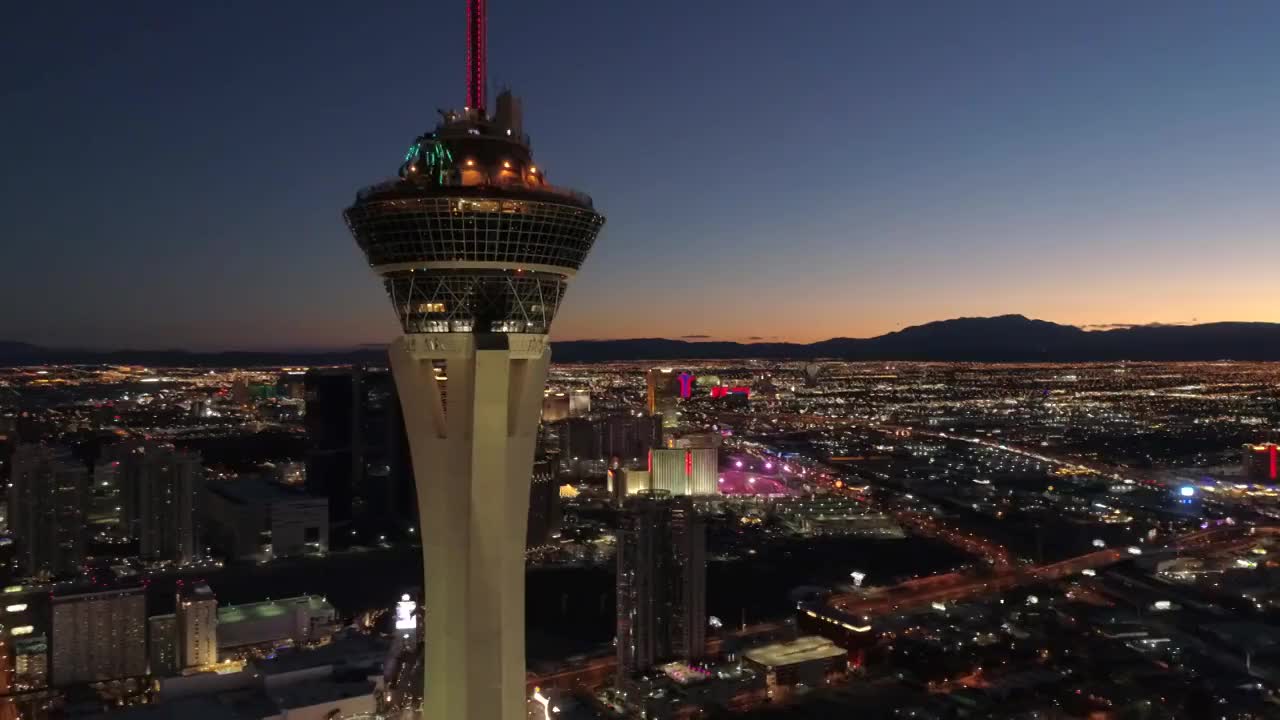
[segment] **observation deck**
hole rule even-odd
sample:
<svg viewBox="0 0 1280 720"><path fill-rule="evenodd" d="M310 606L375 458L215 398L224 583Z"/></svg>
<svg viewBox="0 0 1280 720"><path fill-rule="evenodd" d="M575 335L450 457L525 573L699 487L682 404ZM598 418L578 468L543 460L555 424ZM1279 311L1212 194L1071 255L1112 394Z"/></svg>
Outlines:
<svg viewBox="0 0 1280 720"><path fill-rule="evenodd" d="M588 195L547 183L544 171L534 164L527 137L521 132L518 101L506 93L498 98L498 112L492 118L474 110L446 114L436 131L419 136L406 154L397 178L362 189L343 216L372 268L380 274L405 333L480 332L547 334L569 280L579 269L604 222Z"/></svg>

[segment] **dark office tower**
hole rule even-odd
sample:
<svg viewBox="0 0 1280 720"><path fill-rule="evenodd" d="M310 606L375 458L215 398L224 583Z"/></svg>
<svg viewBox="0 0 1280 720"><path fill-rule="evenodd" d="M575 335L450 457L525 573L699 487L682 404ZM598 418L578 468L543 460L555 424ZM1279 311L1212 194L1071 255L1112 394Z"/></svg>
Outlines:
<svg viewBox="0 0 1280 720"><path fill-rule="evenodd" d="M603 441L603 428L601 423L583 418L571 418L560 423L558 430L560 441L560 458L567 463L576 460L596 460L604 458Z"/></svg>
<svg viewBox="0 0 1280 720"><path fill-rule="evenodd" d="M203 466L200 454L176 450L172 445L153 442L124 442L104 448L95 467L95 482L114 482L119 488L121 528L138 543L140 556L146 560L182 564L189 563L200 555L196 508L198 495L203 487Z"/></svg>
<svg viewBox="0 0 1280 720"><path fill-rule="evenodd" d="M68 451L41 445L21 445L16 448L12 460L8 516L9 527L18 545L18 571L28 576L75 573L84 558L84 530L88 499L88 472L85 465L73 459Z"/></svg>
<svg viewBox="0 0 1280 720"><path fill-rule="evenodd" d="M692 660L702 656L705 649L705 576L706 570L705 525L695 516L690 498L674 498L662 491L643 491L628 498L621 516L617 540L617 645L619 674L624 675L645 670L659 662L674 659Z"/></svg>
<svg viewBox="0 0 1280 720"><path fill-rule="evenodd" d="M662 438L662 417L658 415L619 415L610 417L605 420L602 434L604 458L618 458L623 465L639 463L647 456L650 450L661 446Z"/></svg>
<svg viewBox="0 0 1280 720"><path fill-rule="evenodd" d="M520 102L509 92L501 93L490 115L485 93L485 0L467 0L468 99L461 111L442 112L442 122L412 142L394 179L361 190L343 216L371 268L379 276L403 331L389 351L412 443L421 517L427 605L433 618L424 628L424 716L463 720L514 720L525 717L524 543L529 481L550 354L548 337L553 319L604 222L588 195L549 184L545 170L536 164L522 122Z"/></svg>
<svg viewBox="0 0 1280 720"><path fill-rule="evenodd" d="M411 524L415 507L410 464L403 420L393 378L387 370L357 367L309 371L305 377L306 426L309 443L306 467L306 487L311 494L328 498L332 541L339 544L352 532L384 534L393 529L403 532Z"/></svg>
<svg viewBox="0 0 1280 720"><path fill-rule="evenodd" d="M696 514L688 497L672 499L670 508L673 558L674 605L671 620L672 656L687 661L703 658L706 650L706 529L704 523Z"/></svg>
<svg viewBox="0 0 1280 720"><path fill-rule="evenodd" d="M549 463L539 462L534 465L530 490L530 499L526 547L531 548L548 544L560 525L560 511L559 488Z"/></svg>

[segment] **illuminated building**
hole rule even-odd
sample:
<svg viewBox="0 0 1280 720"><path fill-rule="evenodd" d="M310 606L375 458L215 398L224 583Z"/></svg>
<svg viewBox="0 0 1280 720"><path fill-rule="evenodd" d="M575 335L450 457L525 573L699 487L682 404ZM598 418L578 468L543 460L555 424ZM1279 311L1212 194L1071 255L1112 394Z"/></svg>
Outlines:
<svg viewBox="0 0 1280 720"><path fill-rule="evenodd" d="M146 560L189 563L199 555L195 507L195 499L203 481L203 465L199 454L178 451L171 445L148 442L127 442L106 447L97 465L98 470L111 471L112 480L119 488L122 528L139 543L139 554Z"/></svg>
<svg viewBox="0 0 1280 720"><path fill-rule="evenodd" d="M804 685L810 688L823 687L846 674L848 667L848 653L828 639L816 636L802 636L794 640L766 645L748 650L744 653L746 664L756 669L765 677L767 690L771 696L782 689L797 685Z"/></svg>
<svg viewBox="0 0 1280 720"><path fill-rule="evenodd" d="M562 421L570 417L570 402L567 393L554 393L546 392L543 397L541 418L544 423L550 423Z"/></svg>
<svg viewBox="0 0 1280 720"><path fill-rule="evenodd" d="M678 424L678 408L680 400L687 400L692 396L696 378L688 372L677 372L670 368L651 368L646 375L647 410L650 415L661 415L664 427L673 427Z"/></svg>
<svg viewBox="0 0 1280 720"><path fill-rule="evenodd" d="M1265 444L1247 444L1243 446L1243 459L1244 473L1251 482L1275 483L1280 481L1280 446L1274 443Z"/></svg>
<svg viewBox="0 0 1280 720"><path fill-rule="evenodd" d="M584 417L590 414L591 406L591 397L589 391L581 390L576 390L569 392L544 393L542 412L542 422L554 422L568 418Z"/></svg>
<svg viewBox="0 0 1280 720"><path fill-rule="evenodd" d="M852 498L838 495L814 495L780 501L775 504L775 511L788 529L802 536L851 536L899 539L907 537L904 531L889 515L869 510L867 505Z"/></svg>
<svg viewBox="0 0 1280 720"><path fill-rule="evenodd" d="M48 686L48 638L43 635L16 638L11 641L13 656L13 674L12 689L16 691L37 690Z"/></svg>
<svg viewBox="0 0 1280 720"><path fill-rule="evenodd" d="M662 491L644 491L627 499L620 521L617 542L617 646L619 673L623 675L646 670L661 661L673 659L690 660L700 658L705 652L706 613L705 605L706 549L705 526L694 512L691 500L686 497L673 497Z"/></svg>
<svg viewBox="0 0 1280 720"><path fill-rule="evenodd" d="M416 641L419 626L417 605L408 594L402 594L395 607L395 614L394 629L403 642L403 646L412 647Z"/></svg>
<svg viewBox="0 0 1280 720"><path fill-rule="evenodd" d="M250 648L270 648L284 644L303 645L322 642L330 638L339 625L336 609L320 596L301 596L292 598L229 606L217 607L217 638L219 650L242 650Z"/></svg>
<svg viewBox="0 0 1280 720"><path fill-rule="evenodd" d="M414 500L411 463L400 404L392 374L384 369L358 367L311 370L305 376L305 423L308 439L305 480L308 493L329 499L330 537L335 544L347 545L353 534L379 535L409 527L413 520Z"/></svg>
<svg viewBox="0 0 1280 720"><path fill-rule="evenodd" d="M627 496L636 494L642 491L653 490L651 471L631 468L617 468L609 471L607 478L609 484L608 488L616 504L621 505Z"/></svg>
<svg viewBox="0 0 1280 720"><path fill-rule="evenodd" d="M217 600L208 585L203 582L188 586L180 584L176 600L176 617L177 621L179 660L182 668L194 668L216 664L218 659L217 646Z"/></svg>
<svg viewBox="0 0 1280 720"><path fill-rule="evenodd" d="M665 491L677 496L694 495L706 496L718 494L717 472L718 468L718 450L714 448L665 448L652 450L651 457L652 487L656 490Z"/></svg>
<svg viewBox="0 0 1280 720"><path fill-rule="evenodd" d="M148 653L149 673L156 677L163 677L175 674L181 669L179 654L178 623L176 613L148 617Z"/></svg>
<svg viewBox="0 0 1280 720"><path fill-rule="evenodd" d="M530 474L550 353L547 334L569 283L588 254L604 221L586 195L547 184L545 171L534 163L517 98L502 92L491 116L486 109L484 70L485 0L468 0L468 102L461 112L444 112L441 124L412 143L395 179L362 190L344 216L357 243L382 281L404 333L389 349L416 470L427 588L424 602L432 619L425 625L424 716L431 718L515 720L525 711L524 557Z"/></svg>
<svg viewBox="0 0 1280 720"><path fill-rule="evenodd" d="M72 591L52 597L52 679L55 686L61 686L141 676L147 672L146 616L144 587L130 587L92 591Z"/></svg>
<svg viewBox="0 0 1280 720"><path fill-rule="evenodd" d="M8 525L18 547L17 566L20 573L30 576L76 572L85 555L83 534L88 501L88 471L85 465L73 459L67 451L42 445L19 445L13 454L8 500Z"/></svg>

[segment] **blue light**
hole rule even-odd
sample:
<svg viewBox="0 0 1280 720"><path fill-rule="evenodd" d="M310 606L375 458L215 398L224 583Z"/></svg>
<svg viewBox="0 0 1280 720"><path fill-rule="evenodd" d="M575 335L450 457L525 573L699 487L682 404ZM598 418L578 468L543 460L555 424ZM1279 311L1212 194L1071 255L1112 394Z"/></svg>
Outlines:
<svg viewBox="0 0 1280 720"><path fill-rule="evenodd" d="M1195 488L1191 486L1184 486L1180 488L1180 496L1188 498L1194 496L1195 492Z"/></svg>

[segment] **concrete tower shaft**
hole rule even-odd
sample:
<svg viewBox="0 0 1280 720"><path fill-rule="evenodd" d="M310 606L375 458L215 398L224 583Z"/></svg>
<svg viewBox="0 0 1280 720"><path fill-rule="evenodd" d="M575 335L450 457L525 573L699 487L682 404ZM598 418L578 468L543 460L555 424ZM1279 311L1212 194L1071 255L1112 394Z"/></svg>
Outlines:
<svg viewBox="0 0 1280 720"><path fill-rule="evenodd" d="M361 190L343 216L370 266L380 277L405 334L390 345L391 364L400 397L415 473L425 568L424 717L430 720L520 720L525 717L524 555L531 475L541 403L550 356L547 335L570 280L581 267L604 221L587 195L548 184L545 170L536 165L523 126L520 102L508 93L499 94L492 117L484 110L484 0L468 0L468 105L460 112L444 112L441 124L412 143L394 179Z"/></svg>

